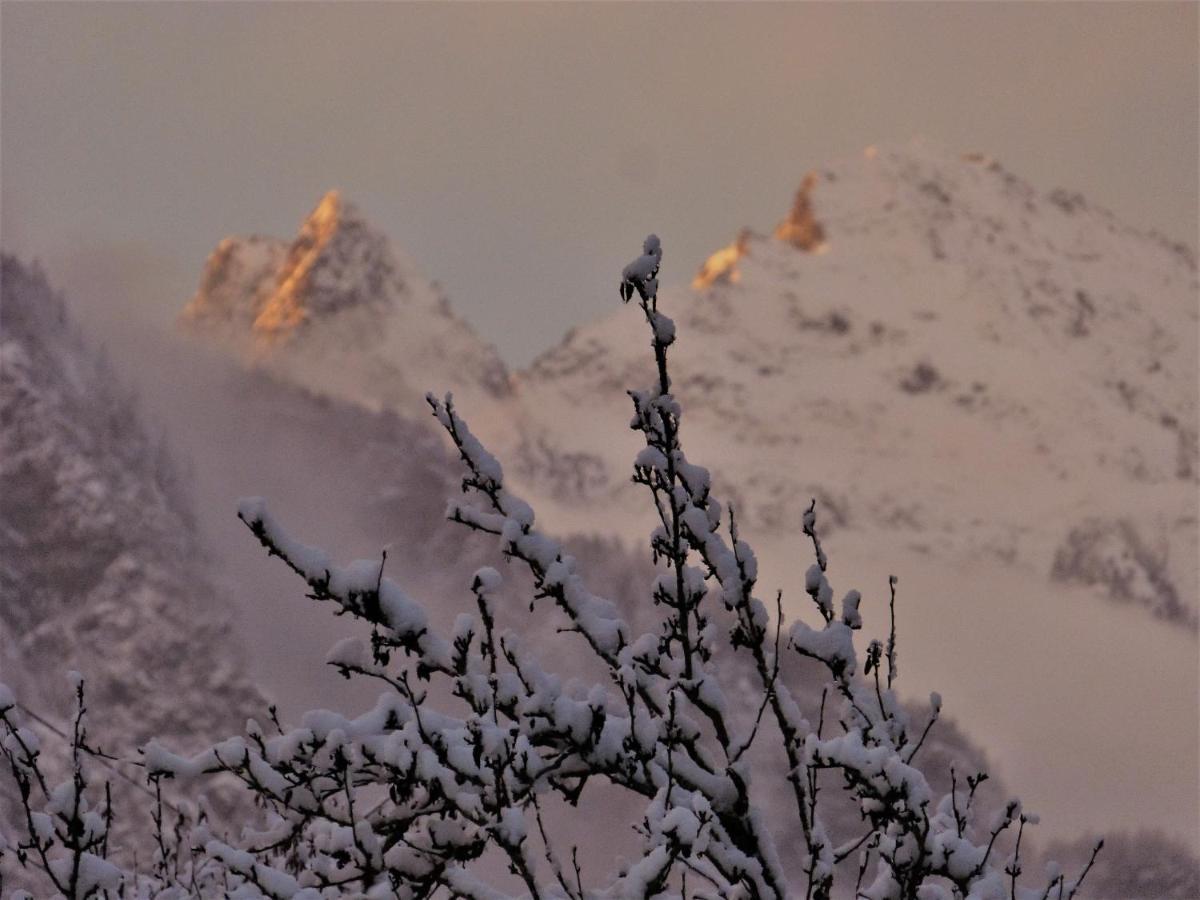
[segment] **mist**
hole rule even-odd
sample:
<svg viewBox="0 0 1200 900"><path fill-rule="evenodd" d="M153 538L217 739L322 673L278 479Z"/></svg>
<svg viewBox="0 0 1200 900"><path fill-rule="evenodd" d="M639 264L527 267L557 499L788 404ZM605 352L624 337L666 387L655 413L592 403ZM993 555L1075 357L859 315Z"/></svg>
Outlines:
<svg viewBox="0 0 1200 900"><path fill-rule="evenodd" d="M658 230L668 247L665 284L677 289L744 225L768 235L806 172L879 142L927 131L956 154L982 150L1046 191L1062 184L1186 256L1197 241L1197 5L951 5L743 7L374 7L346 14L329 9L27 5L4 8L3 247L45 264L89 342L99 344L186 476L206 565L234 618L246 664L286 721L311 708L365 710L378 688L339 677L323 659L354 624L305 598L304 584L262 548L235 514L240 497L262 496L298 540L327 549L336 560L376 559L446 627L468 602L474 567L502 564L494 542L444 522L444 500L458 490L458 462L425 416L419 396L398 414L322 394L319 369L303 387L181 327L178 315L200 281L206 255L225 236L264 233L286 239L325 190L339 185L449 297L449 308L498 350L518 382L570 329L604 321L619 308L615 277L644 233ZM1054 547L1033 548L1027 572L995 558L927 559L901 534L839 527L835 505L826 544L837 589L860 588L878 614L889 574L900 575L901 695L917 704L938 689L950 715L1029 808L1042 814L1041 841L1107 829L1159 828L1200 851L1200 696L1196 634L1132 606L1109 603L1093 588L1027 580L1050 570ZM601 537L585 533L591 508L564 502L545 516L598 570L592 587L633 596L650 567L645 542L622 521ZM808 614L793 538L748 520L744 534L760 548L763 591L784 588L788 620ZM483 441L525 452L507 408L468 415ZM589 427L631 441L624 421L588 401ZM523 612L525 583L515 577L507 596ZM992 463L1009 452L1000 434L986 449ZM1194 551L1183 601L1196 604ZM1147 489L1141 502L1149 516L1161 495Z"/></svg>
<svg viewBox="0 0 1200 900"><path fill-rule="evenodd" d="M439 437L401 429L399 438L414 443L373 454L360 447L378 442L373 418L276 382L269 374L249 372L238 357L183 332L177 323L153 313L162 307L148 292L159 289L154 261L134 253L81 254L64 280L88 301L73 304L88 330L103 342L120 376L136 386L152 421L159 424L190 475L200 524L225 596L232 604L258 681L287 716L315 707L366 708L375 698L374 688L343 680L320 662L349 626L307 600L296 577L265 555L235 514L239 497L262 495L302 541L328 549L338 560L377 559L390 546L389 573L419 595L423 588L438 619L448 623L461 607L472 568L465 560L496 565L491 545L444 524L437 500L383 515L369 513L387 486L413 466L413 455L428 454L432 471L454 473ZM1003 564L948 567L940 561L897 572L897 561L915 559L902 541L837 529L826 540L837 573L853 573L854 585L876 599L889 574L902 574L903 694L917 700L937 688L970 735L992 750L999 773L1022 797L1037 798L1046 814L1045 835L1069 839L1104 821L1106 827L1139 828L1149 821L1200 842L1192 798L1200 793L1197 688L1191 677L1197 653L1194 636L1132 608L1096 609L1096 598L1086 589L1036 588ZM791 598L803 594L790 575L790 555L772 534L750 526L743 526L763 557L763 584L780 585ZM436 564L411 562L423 553L396 544L428 531L445 550L439 561L462 570L437 573ZM1132 781L1125 773L1129 758L1153 761L1143 777ZM1060 648L1069 645L1077 655L1068 669L1059 660ZM422 492L411 484L398 490L403 505ZM1090 798L1096 781L1111 785L1106 798ZM442 476L447 497L456 490L452 474ZM788 616L800 614L799 600L787 604ZM440 597L458 584L459 596ZM484 416L481 437L490 439Z"/></svg>

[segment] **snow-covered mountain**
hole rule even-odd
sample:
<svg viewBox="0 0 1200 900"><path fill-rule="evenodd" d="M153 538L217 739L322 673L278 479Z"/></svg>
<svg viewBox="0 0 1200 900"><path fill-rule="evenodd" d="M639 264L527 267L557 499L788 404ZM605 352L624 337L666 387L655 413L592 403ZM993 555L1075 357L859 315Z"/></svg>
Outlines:
<svg viewBox="0 0 1200 900"><path fill-rule="evenodd" d="M814 496L836 584L864 589L864 609L886 609L886 577L899 574L906 690L943 686L969 732L991 750L1018 791L1041 802L1053 827L1099 828L1155 821L1200 846L1197 666L1197 268L1188 248L1133 229L1073 193L1040 193L992 160L915 145L868 152L812 173L773 237L746 231L707 262L691 287L660 290L660 304L678 325L670 362L690 458L714 470L718 495L734 501L744 533L757 547L763 589L783 588L787 616L808 615L802 581L800 507ZM556 527L575 531L611 522L628 534L646 533L651 521L628 478L637 436L618 427L629 414L627 387L651 384L653 374L644 322L614 301L614 313L574 332L515 378L523 416L517 443L500 448L527 499ZM1159 747L1177 747L1166 763Z"/></svg>
<svg viewBox="0 0 1200 900"><path fill-rule="evenodd" d="M0 259L2 333L0 337L0 678L39 721L63 724L73 702L68 670L85 675L90 718L90 744L127 757L154 736L175 746L194 748L241 728L248 715L261 715L266 703L247 676L242 648L231 627L229 605L215 590L204 549L198 541L189 490L163 441L142 421L131 393L119 386L101 355L84 341L67 316L64 300L51 289L44 275L6 255ZM126 779L110 776L119 806L118 834L126 834L148 804ZM62 755L48 748L45 755L52 772ZM119 765L122 774L140 783L138 771ZM47 748L62 746L58 736L46 735Z"/></svg>
<svg viewBox="0 0 1200 900"><path fill-rule="evenodd" d="M869 628L879 628L888 574L899 574L903 690L940 689L971 735L991 749L1014 788L1040 800L1048 826L1065 836L1084 829L1159 824L1197 846L1196 646L1197 598L1197 269L1190 249L1133 229L1068 191L1039 192L992 160L916 145L879 149L811 173L771 237L748 230L706 262L692 285L660 290L660 304L679 326L671 363L690 458L713 469L717 493L734 502L744 534L758 549L763 590L784 589L786 616L806 615L799 510L814 496L836 586L862 588ZM474 429L500 456L512 484L556 533L609 536L634 545L651 529L651 513L628 480L636 447L626 390L652 378L645 327L638 311L615 304L610 316L575 330L523 372L508 376L492 350L455 317L410 264L377 262L400 257L335 196L322 202L292 245L258 237L221 243L184 317L274 375L370 410L419 411L425 387L453 386ZM304 282L305 263L326 255L331 274ZM674 266L667 235L666 282Z"/></svg>
<svg viewBox="0 0 1200 900"><path fill-rule="evenodd" d="M378 408L413 410L428 388L451 388L480 403L501 401L511 393L510 376L494 349L451 312L446 298L336 191L330 191L317 205L291 243L261 236L224 239L209 258L200 287L183 312L183 322L194 330L220 339L255 364L324 395L345 397ZM430 372L445 377L430 382Z"/></svg>
<svg viewBox="0 0 1200 900"><path fill-rule="evenodd" d="M683 335L672 356L676 390L688 406L693 446L724 479L748 525L768 531L794 527L793 497L818 495L829 526L903 533L919 552L1021 560L1057 582L1084 584L1194 631L1197 533L1196 262L1189 248L1130 228L1066 190L1042 195L992 160L915 145L882 150L807 175L790 212L770 238L748 230L705 262L690 288L663 292ZM499 436L511 470L568 530L590 531L596 503L627 510L634 440L613 440L610 425L626 412L625 389L649 376L640 321L620 311L574 332L513 379L492 348L451 312L445 298L336 192L319 203L292 243L262 236L224 239L213 253L183 321L310 390L374 407L418 413L427 387L453 388L462 405L497 423L516 411L522 427ZM1005 488L992 498L962 488L981 478Z"/></svg>
<svg viewBox="0 0 1200 900"><path fill-rule="evenodd" d="M1188 249L1122 226L1113 216L1062 190L1043 196L993 161L917 147L875 151L808 176L791 213L769 238L748 231L706 263L691 288L663 294L681 336L672 358L676 391L688 409L691 451L717 471L738 499L743 521L765 534L796 529L795 497L819 496L828 524L864 532L902 532L911 548L935 558L984 556L1024 565L1059 582L1087 584L1187 628L1196 629L1197 347L1196 262ZM617 314L575 332L518 377L518 391L529 416L516 452L533 491L546 486L538 459L587 459L586 478L552 481L561 497L624 506L634 440L614 441L608 431L629 404L623 390L650 377L638 316Z"/></svg>

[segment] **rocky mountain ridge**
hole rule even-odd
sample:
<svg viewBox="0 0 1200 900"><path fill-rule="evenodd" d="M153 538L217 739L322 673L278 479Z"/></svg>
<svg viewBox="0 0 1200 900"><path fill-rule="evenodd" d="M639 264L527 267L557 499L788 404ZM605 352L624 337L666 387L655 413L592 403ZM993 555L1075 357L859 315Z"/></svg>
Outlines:
<svg viewBox="0 0 1200 900"><path fill-rule="evenodd" d="M65 707L67 690L53 679L18 682L47 660L60 669L75 668L89 678L89 691L96 703L113 709L111 745L138 742L159 734L193 742L241 721L262 698L245 682L236 641L230 636L229 619L208 578L185 482L164 444L141 420L132 395L116 385L100 354L88 347L67 318L64 303L41 274L7 256L3 257L3 339L0 360L0 491L0 613L13 650L29 665L6 661L6 677L56 698L45 702ZM202 703L208 690L230 698L223 711Z"/></svg>
<svg viewBox="0 0 1200 900"><path fill-rule="evenodd" d="M697 420L705 458L722 474L751 527L781 529L792 496L820 495L833 527L905 528L924 549L1025 560L1056 581L1083 585L1196 631L1195 566L1197 465L1195 257L1185 246L1126 227L1076 194L1058 190L1043 195L987 157L915 145L881 150L809 174L772 239L748 230L704 264L690 291L664 292L684 336L674 354L677 390ZM578 329L515 377L420 275L335 191L322 200L291 243L261 237L225 239L214 252L183 321L245 353L254 363L319 393L418 415L426 387L449 387L471 408L484 410L515 476L569 530L587 530L571 511L602 504L615 514L626 505L632 443L605 439L609 423L624 414L626 387L646 377L636 316L616 314ZM983 509L958 486L986 471L1011 487ZM788 465L802 444L803 474ZM875 464L883 443L889 467Z"/></svg>
<svg viewBox="0 0 1200 900"><path fill-rule="evenodd" d="M866 606L878 603L889 574L899 574L908 632L905 690L954 685L953 704L1023 793L1052 799L1046 808L1067 832L1104 822L1137 826L1137 804L1154 803L1158 822L1196 843L1195 651L1196 631L1196 262L1188 248L1131 228L1069 191L1039 192L991 159L918 144L876 149L811 173L773 237L747 230L705 264L693 286L660 289L660 302L679 328L670 360L690 458L713 469L717 494L735 504L742 532L757 548L763 589L783 588L787 618L807 615L798 556L799 511L813 496L838 587L862 587ZM625 391L653 377L640 316L614 300L613 313L574 332L493 393L452 354L430 359L420 372L428 384L454 384L473 428L502 459L511 484L555 533L605 535L636 547L653 524L628 477L637 442L624 428L630 412ZM290 360L307 388L366 407L411 414L423 404L409 377L402 392L376 379L346 387L321 378L371 349L335 326L320 351ZM1128 759L1154 759L1161 740L1184 749L1168 775L1144 784L1128 777ZM1049 769L1043 761L1063 752L1089 758L1086 765ZM1115 703L1129 712L1129 727L1112 731L1106 710ZM424 319L389 312L417 333ZM1101 797L1091 789L1102 780L1115 788ZM266 370L291 376L274 360Z"/></svg>
<svg viewBox="0 0 1200 900"><path fill-rule="evenodd" d="M90 746L128 761L152 737L190 751L242 728L248 716L262 716L268 704L248 676L245 651L232 625L232 610L211 578L206 550L197 535L192 490L163 439L142 419L132 393L118 384L103 355L88 344L69 319L64 299L52 290L43 273L4 255L0 260L0 676L23 707L22 720L43 736L43 767L52 780L63 776L67 750L63 740L74 698L67 672L78 671L85 678ZM140 771L128 763L93 764L99 775L110 780L117 813L114 840L121 853L152 853L140 840L149 833L149 808ZM0 793L0 821L21 822L8 782ZM218 814L231 798L219 789L209 795ZM20 887L21 875L4 871L6 886Z"/></svg>
<svg viewBox="0 0 1200 900"><path fill-rule="evenodd" d="M992 160L955 158L927 148L879 150L810 175L774 239L747 232L705 264L691 291L664 294L682 335L673 357L676 387L692 417L704 457L740 499L744 520L765 531L787 527L788 497L821 495L832 525L905 530L930 553L959 552L1025 560L1059 581L1084 583L1194 631L1197 457L1195 260L1187 249L1135 231L1061 190L1042 196ZM586 459L589 476L573 486L559 479L561 501L601 502L623 496L631 447L601 440L596 423L613 420L626 404L623 387L648 377L635 317L614 315L575 332L518 376L518 393L532 410L516 458ZM1001 496L984 499L962 488L981 476L1008 484ZM534 491L539 465L522 468ZM539 415L559 427L539 427Z"/></svg>
<svg viewBox="0 0 1200 900"><path fill-rule="evenodd" d="M511 393L510 376L496 352L452 312L444 295L429 282L337 191L328 192L302 224L297 237L290 242L262 236L224 238L210 256L198 292L185 307L180 321L191 331L220 341L253 365L323 394L412 413L428 388L446 386L490 402L502 401ZM426 381L429 371L453 375L438 385Z"/></svg>

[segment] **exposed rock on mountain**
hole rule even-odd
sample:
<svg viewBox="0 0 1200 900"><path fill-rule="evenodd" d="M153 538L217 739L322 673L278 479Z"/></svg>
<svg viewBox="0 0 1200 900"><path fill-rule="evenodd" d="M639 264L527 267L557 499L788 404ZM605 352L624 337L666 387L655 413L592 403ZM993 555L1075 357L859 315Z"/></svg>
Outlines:
<svg viewBox="0 0 1200 900"><path fill-rule="evenodd" d="M183 311L183 322L197 332L222 340L256 364L327 396L345 397L377 407L418 411L428 389L451 389L494 402L510 394L509 374L493 348L478 338L450 309L446 298L391 247L386 237L371 227L356 208L331 190L303 223L298 236L290 244L262 236L223 239L210 257L199 290Z"/></svg>
<svg viewBox="0 0 1200 900"><path fill-rule="evenodd" d="M809 173L804 178L795 196L793 206L788 215L775 229L775 238L789 243L799 250L810 252L820 249L824 243L825 235L824 228L815 216L811 199L811 195L817 179L815 173Z"/></svg>
<svg viewBox="0 0 1200 900"><path fill-rule="evenodd" d="M1118 522L1139 547L1156 547L1153 586L1123 578L1075 578L1195 630L1197 266L1187 249L1121 225L1112 215L1060 190L1044 196L994 162L915 146L880 150L808 175L775 241L745 230L734 245L713 255L688 293L664 294L683 335L673 357L676 390L686 404L703 457L741 499L742 520L765 531L776 527L779 498L810 496L815 486L843 491L838 514L860 532L903 528L930 553L998 556L1062 578L1086 521ZM523 447L536 446L541 458L591 460L574 499L597 502L627 495L625 469L633 444L601 440L597 425L624 412L624 387L649 377L633 317L612 316L575 332L519 376L521 400L530 414ZM1129 542L1089 542L1105 570L1121 569Z"/></svg>
<svg viewBox="0 0 1200 900"><path fill-rule="evenodd" d="M1056 552L1051 575L1055 581L1088 585L1106 589L1109 597L1118 602L1129 602L1144 606L1163 619L1196 627L1197 614L1194 602L1184 598L1169 575L1168 552L1169 530L1160 523L1155 530L1158 539L1153 546L1144 538L1137 524L1127 519L1112 520L1089 520L1070 531Z"/></svg>
<svg viewBox="0 0 1200 900"><path fill-rule="evenodd" d="M1188 248L1134 229L1066 191L1041 193L993 161L914 145L879 149L818 171L802 192L801 212L822 226L820 253L745 231L733 247L717 252L691 290L659 291L681 335L670 357L690 459L708 465L759 555L762 583L783 588L787 615L806 615L796 564L797 498L816 497L837 573L876 595L890 573L901 575L901 609L914 619L905 687L954 685L953 704L1024 796L1058 799L1044 808L1053 827L1136 827L1147 790L1155 792L1153 822L1197 842L1195 799L1200 792L1195 678L1197 607L1197 269ZM625 389L654 379L636 318L615 313L572 334L517 377L525 420L501 458L524 458L532 446L559 471L568 459L587 459L587 479L545 479L520 468L520 488L546 521L573 530L601 520L630 535L646 530L626 472L637 445L609 427L628 414ZM1128 769L1163 739L1181 750L1174 765L1139 780ZM1141 628L1106 601L1143 609L1174 630L1170 635L1147 616ZM1136 727L1110 728L1111 704L1138 710ZM1088 762L1049 770L1043 760L1066 753Z"/></svg>
<svg viewBox="0 0 1200 900"><path fill-rule="evenodd" d="M244 238L226 238L220 242L209 258L198 293L184 309L183 320L198 331L222 334L234 344L246 343L253 336L256 322L274 293L279 271L288 255L286 242L260 236Z"/></svg>
<svg viewBox="0 0 1200 900"><path fill-rule="evenodd" d="M690 458L713 469L716 493L736 507L742 532L758 549L763 590L782 587L787 618L808 614L797 553L800 504L818 497L818 521L840 586L864 589L864 606L878 610L888 573L901 575L902 646L908 646L902 690L942 689L969 732L980 734L1011 784L1026 796L1053 798L1042 807L1059 832L1140 825L1138 804L1155 806L1155 821L1196 843L1195 646L1197 579L1197 270L1188 248L1136 230L1065 190L1041 193L986 157L915 145L877 150L814 172L773 238L747 230L708 262L691 289L660 290L660 300L680 329L670 362ZM470 403L472 424L504 463L512 486L557 534L600 534L631 547L650 531L652 517L629 478L637 438L621 429L629 416L627 390L654 378L641 321L615 301L612 315L576 330L510 382ZM462 338L455 352L416 356L382 353L383 343L343 328L355 313L344 311L299 326L300 337L259 346L258 360L274 375L367 408L412 413L414 372L431 385L464 384L468 392L492 382L461 361L495 359L476 337ZM254 339L257 316L279 284L285 254L277 250L263 289L249 252L231 288L243 313L235 342ZM1169 770L1143 782L1127 776L1129 761L1155 754L1162 741L1182 748ZM438 319L396 303L385 320L419 346ZM1111 705L1137 712L1127 728L1110 728ZM1074 754L1084 763L1047 768L1044 760ZM406 289L424 291L421 280L404 268ZM1141 618L1105 599L1154 612ZM341 368L378 377L341 378Z"/></svg>

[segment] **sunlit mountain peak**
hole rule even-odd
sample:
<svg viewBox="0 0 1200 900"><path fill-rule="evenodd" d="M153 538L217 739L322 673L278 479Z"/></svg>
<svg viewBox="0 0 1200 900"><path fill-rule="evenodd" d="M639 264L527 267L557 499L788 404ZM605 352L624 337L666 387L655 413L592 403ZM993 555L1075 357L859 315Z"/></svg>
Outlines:
<svg viewBox="0 0 1200 900"><path fill-rule="evenodd" d="M182 313L185 322L202 330L225 330L241 341L250 340L265 349L293 339L315 320L354 308L387 307L406 290L386 237L372 228L353 205L344 200L339 191L329 190L302 224L297 236L291 243L260 236L225 238L210 255L199 290Z"/></svg>
<svg viewBox="0 0 1200 900"><path fill-rule="evenodd" d="M777 227L775 231L776 238L790 243L798 249L808 252L819 252L825 248L825 231L820 221L815 217L811 195L817 180L815 173L806 174L795 196L793 206L788 215Z"/></svg>
<svg viewBox="0 0 1200 900"><path fill-rule="evenodd" d="M792 207L787 216L776 228L774 234L776 239L789 243L797 249L809 253L824 253L829 249L824 226L815 216L811 192L817 183L817 175L811 172L806 174L796 194ZM702 290L716 284L737 284L742 275L737 263L749 254L751 241L755 236L751 230L744 228L733 243L714 252L705 261L692 281L693 290Z"/></svg>
<svg viewBox="0 0 1200 900"><path fill-rule="evenodd" d="M344 209L344 204L340 192L335 189L327 192L313 211L304 222L297 238L290 248L286 261L278 276L278 287L258 314L253 324L255 333L268 338L279 337L299 326L308 316L301 296L323 252L337 232Z"/></svg>
<svg viewBox="0 0 1200 900"><path fill-rule="evenodd" d="M716 251L707 258L692 282L692 287L697 290L703 289L717 283L737 283L740 279L740 273L737 267L738 261L748 254L749 241L752 235L749 229L743 229L733 243Z"/></svg>
<svg viewBox="0 0 1200 900"><path fill-rule="evenodd" d="M255 337L260 341L271 342L286 340L315 316L365 304L377 304L387 300L386 283L394 280L396 269L384 236L371 230L354 206L344 201L338 191L330 190L304 222L278 273L275 288L260 308L252 326Z"/></svg>
<svg viewBox="0 0 1200 900"><path fill-rule="evenodd" d="M369 400L374 407L423 407L427 389L481 390L491 398L508 393L510 376L494 351L451 311L447 300L339 191L331 190L322 197L290 242L262 236L224 238L209 258L198 290L183 311L182 321L191 330L219 340L250 360L320 392Z"/></svg>

